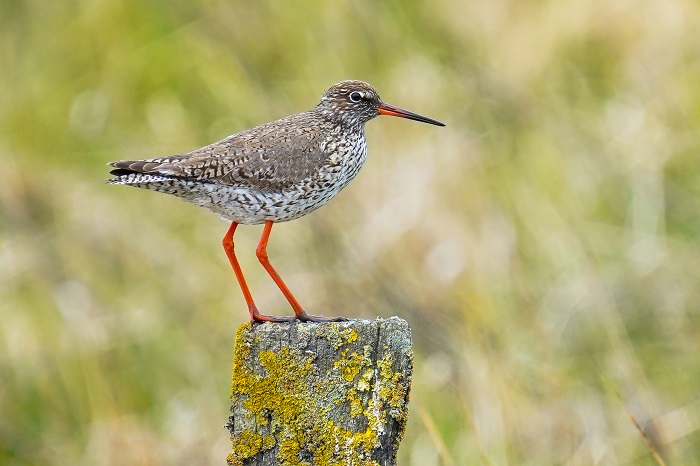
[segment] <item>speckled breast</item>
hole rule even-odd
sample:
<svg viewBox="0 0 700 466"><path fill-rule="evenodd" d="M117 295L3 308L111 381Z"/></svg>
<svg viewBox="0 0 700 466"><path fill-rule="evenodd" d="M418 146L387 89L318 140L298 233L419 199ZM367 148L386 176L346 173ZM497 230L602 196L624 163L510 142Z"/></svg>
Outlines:
<svg viewBox="0 0 700 466"><path fill-rule="evenodd" d="M332 137L321 143L321 150L329 155L312 175L278 191L266 191L243 187L224 186L204 184L188 187L194 191L189 201L211 210L228 220L244 224L259 224L269 220L277 222L292 220L308 214L326 203L348 184L357 174L365 161L367 153L366 140L363 133L343 139L339 142Z"/></svg>

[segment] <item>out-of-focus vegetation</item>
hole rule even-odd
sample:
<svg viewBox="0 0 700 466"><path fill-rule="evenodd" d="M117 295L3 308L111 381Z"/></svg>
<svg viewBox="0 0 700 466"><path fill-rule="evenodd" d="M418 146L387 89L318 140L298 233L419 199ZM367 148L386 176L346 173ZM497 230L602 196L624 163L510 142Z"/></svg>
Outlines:
<svg viewBox="0 0 700 466"><path fill-rule="evenodd" d="M152 157L188 151L245 128L314 106L327 86L348 77L372 82L386 101L444 121L446 129L383 117L367 124L370 158L357 179L327 206L307 218L275 227L269 250L273 262L309 312L365 317L399 315L412 323L417 360L409 425L400 453L400 465L517 465L660 464L648 445L670 465L700 464L700 39L700 7L693 1L340 1L20 1L0 2L0 464L165 465L222 464L230 446L225 429L234 329L247 319L246 307L219 242L228 226L206 211L161 194L103 184L110 160ZM292 312L253 254L261 228L245 226L237 232L237 250L260 309L270 313Z"/></svg>

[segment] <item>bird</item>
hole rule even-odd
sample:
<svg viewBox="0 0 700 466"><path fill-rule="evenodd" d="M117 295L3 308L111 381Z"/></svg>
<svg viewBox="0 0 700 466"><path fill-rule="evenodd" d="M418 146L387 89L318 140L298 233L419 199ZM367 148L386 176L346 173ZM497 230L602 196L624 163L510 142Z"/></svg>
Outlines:
<svg viewBox="0 0 700 466"><path fill-rule="evenodd" d="M319 103L309 110L298 113L233 134L221 140L187 153L143 160L122 160L108 163L112 177L106 181L110 184L133 186L173 195L212 211L231 224L221 242L245 298L251 322L327 322L348 320L343 317L326 317L309 314L301 306L270 262L267 253L267 246L273 224L297 219L314 211L325 204L353 180L367 159L367 145L364 128L365 123L380 115L399 117L439 126L446 126L441 122L383 102L376 90L368 83L357 80L345 80L333 85L325 91ZM234 251L234 234L239 224L250 225L265 224L256 251L257 258L281 291L294 311L294 316L274 316L260 313L253 299Z"/></svg>

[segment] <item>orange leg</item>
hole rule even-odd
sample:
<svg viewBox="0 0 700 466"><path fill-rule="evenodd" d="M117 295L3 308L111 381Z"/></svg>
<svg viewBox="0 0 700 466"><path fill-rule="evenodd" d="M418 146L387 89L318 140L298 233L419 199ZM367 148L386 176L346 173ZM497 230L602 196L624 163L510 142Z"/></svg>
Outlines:
<svg viewBox="0 0 700 466"><path fill-rule="evenodd" d="M239 264L235 255L233 237L238 224L233 221L222 241L223 246L241 288L249 310L251 321L256 322L264 321L281 322L290 322L296 319L296 317L292 317L280 316L282 317L264 315L259 313L247 285Z"/></svg>
<svg viewBox="0 0 700 466"><path fill-rule="evenodd" d="M260 241L256 250L256 254L260 262L277 285L284 295L292 307L295 313L295 319L305 322L321 322L344 321L348 319L341 317L324 317L307 314L297 301L279 275L270 263L268 257L266 250L271 230L273 225L273 221L267 221L260 239Z"/></svg>

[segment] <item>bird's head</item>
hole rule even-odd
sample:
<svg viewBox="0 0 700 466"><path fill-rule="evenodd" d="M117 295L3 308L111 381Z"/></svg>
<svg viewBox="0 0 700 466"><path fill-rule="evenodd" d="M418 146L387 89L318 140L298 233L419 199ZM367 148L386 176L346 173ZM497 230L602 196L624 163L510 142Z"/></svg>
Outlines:
<svg viewBox="0 0 700 466"><path fill-rule="evenodd" d="M318 105L319 110L328 118L352 126L361 126L368 121L377 116L382 115L396 116L445 127L443 123L385 103L381 99L375 89L368 83L355 80L346 80L333 85L324 94Z"/></svg>

